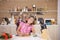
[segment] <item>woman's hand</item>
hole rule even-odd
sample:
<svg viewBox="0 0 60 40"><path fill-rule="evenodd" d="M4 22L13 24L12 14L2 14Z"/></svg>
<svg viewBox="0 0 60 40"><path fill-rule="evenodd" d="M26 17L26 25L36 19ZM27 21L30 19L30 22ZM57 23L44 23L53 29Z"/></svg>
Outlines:
<svg viewBox="0 0 60 40"><path fill-rule="evenodd" d="M21 26L19 26L17 30L17 35L22 36L29 36L29 33L28 33L24 34L26 33L21 33L20 30Z"/></svg>
<svg viewBox="0 0 60 40"><path fill-rule="evenodd" d="M21 35L20 30L21 27L19 26L17 30L17 35Z"/></svg>

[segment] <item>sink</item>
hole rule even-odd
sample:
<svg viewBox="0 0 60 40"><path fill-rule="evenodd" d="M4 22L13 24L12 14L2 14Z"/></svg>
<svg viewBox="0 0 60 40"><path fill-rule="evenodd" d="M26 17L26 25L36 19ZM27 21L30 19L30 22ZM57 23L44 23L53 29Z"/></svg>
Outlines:
<svg viewBox="0 0 60 40"><path fill-rule="evenodd" d="M10 40L45 40L41 38L42 37L34 36L28 36L24 37L18 36L13 35L13 38Z"/></svg>

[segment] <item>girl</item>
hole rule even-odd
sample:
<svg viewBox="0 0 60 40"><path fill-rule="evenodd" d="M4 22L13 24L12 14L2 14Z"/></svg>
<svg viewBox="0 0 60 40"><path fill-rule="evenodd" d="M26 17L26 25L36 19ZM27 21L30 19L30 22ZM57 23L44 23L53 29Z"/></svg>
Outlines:
<svg viewBox="0 0 60 40"><path fill-rule="evenodd" d="M41 28L41 32L42 34L42 30L47 29L46 23L45 25L44 23L44 19L42 18L40 18L40 22Z"/></svg>
<svg viewBox="0 0 60 40"><path fill-rule="evenodd" d="M36 18L32 16L30 17L29 17L27 21L25 22L27 23L21 22L20 23L20 24L17 30L17 34L20 36L29 36L32 30L33 33L35 33L33 26L34 23L36 19Z"/></svg>

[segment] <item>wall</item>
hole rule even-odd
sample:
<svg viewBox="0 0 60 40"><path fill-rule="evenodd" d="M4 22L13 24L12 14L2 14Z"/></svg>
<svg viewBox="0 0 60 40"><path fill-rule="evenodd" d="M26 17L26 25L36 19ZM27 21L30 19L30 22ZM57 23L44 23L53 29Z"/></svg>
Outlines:
<svg viewBox="0 0 60 40"><path fill-rule="evenodd" d="M32 9L32 5L35 4L37 8L44 8L46 10L57 10L57 0L6 0L4 1L0 1L0 18L5 17L11 17L10 13L8 11L12 9L19 8L20 9L26 6L29 6L27 7ZM40 17L47 18L55 18L57 21L57 12L56 11L54 12L49 12L43 15L39 15ZM47 16L48 15L50 16Z"/></svg>
<svg viewBox="0 0 60 40"><path fill-rule="evenodd" d="M58 16L57 20L58 18L58 24L59 26L58 29L59 27L58 32L58 40L60 40L60 30L59 32L60 28L60 0L58 0Z"/></svg>

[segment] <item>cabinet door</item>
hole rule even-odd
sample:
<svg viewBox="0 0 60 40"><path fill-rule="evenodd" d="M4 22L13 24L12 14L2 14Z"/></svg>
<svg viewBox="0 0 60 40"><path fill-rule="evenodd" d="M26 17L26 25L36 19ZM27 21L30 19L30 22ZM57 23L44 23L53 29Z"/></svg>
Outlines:
<svg viewBox="0 0 60 40"><path fill-rule="evenodd" d="M3 29L0 25L0 34L2 34L3 33Z"/></svg>
<svg viewBox="0 0 60 40"><path fill-rule="evenodd" d="M11 34L16 35L16 26L12 26L14 27L11 27L10 32L11 30Z"/></svg>

